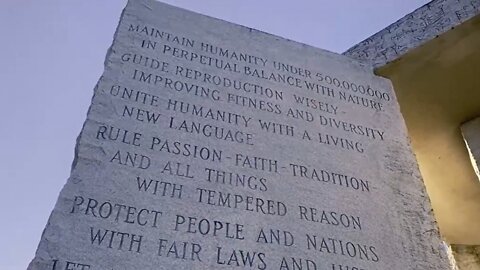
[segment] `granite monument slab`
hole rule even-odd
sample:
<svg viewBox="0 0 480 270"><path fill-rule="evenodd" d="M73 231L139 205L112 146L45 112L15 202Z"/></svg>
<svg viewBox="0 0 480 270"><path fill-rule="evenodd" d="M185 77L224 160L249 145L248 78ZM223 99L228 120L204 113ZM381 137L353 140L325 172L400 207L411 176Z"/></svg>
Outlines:
<svg viewBox="0 0 480 270"><path fill-rule="evenodd" d="M78 138L70 177L63 188L43 234L36 254L28 270L47 270L220 269L345 270L362 269L450 269L446 249L439 236L416 162L410 148L405 126L390 81L373 75L372 68L343 56L252 29L205 16L150 0L130 0L124 11L105 61L105 70L96 87L84 126Z"/></svg>

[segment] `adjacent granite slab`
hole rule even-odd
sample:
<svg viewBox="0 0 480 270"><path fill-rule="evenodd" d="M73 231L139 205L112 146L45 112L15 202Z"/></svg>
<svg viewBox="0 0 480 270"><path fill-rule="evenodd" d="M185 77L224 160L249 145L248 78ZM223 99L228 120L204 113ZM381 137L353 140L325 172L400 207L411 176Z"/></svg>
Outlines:
<svg viewBox="0 0 480 270"><path fill-rule="evenodd" d="M371 65L375 67L380 67L402 56L411 50L431 40L474 17L480 13L480 0L433 0L368 38L344 52L343 54L357 60Z"/></svg>
<svg viewBox="0 0 480 270"><path fill-rule="evenodd" d="M478 118L473 119L462 124L461 127L462 134L472 162L472 165L474 169L476 174L480 177L479 165L480 157L480 143L479 139L480 129L480 117L476 117Z"/></svg>
<svg viewBox="0 0 480 270"><path fill-rule="evenodd" d="M112 46L107 54L104 73L97 84L87 118L78 140L71 175L61 192L29 269L285 269L399 269L450 269L446 249L439 236L390 82L373 75L370 68L343 56L153 1L130 1L122 15Z"/></svg>

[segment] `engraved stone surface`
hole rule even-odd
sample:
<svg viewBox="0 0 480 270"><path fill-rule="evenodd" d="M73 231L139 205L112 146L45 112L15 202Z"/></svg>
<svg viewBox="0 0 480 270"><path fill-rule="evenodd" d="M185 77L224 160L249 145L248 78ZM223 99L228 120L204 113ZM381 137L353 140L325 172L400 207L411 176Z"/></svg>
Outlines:
<svg viewBox="0 0 480 270"><path fill-rule="evenodd" d="M398 58L409 51L457 26L480 13L480 0L434 0L402 18L384 29L349 49L343 54L352 58L376 67L379 67Z"/></svg>
<svg viewBox="0 0 480 270"><path fill-rule="evenodd" d="M450 269L445 247L440 239L420 175L409 145L405 128L390 82L373 75L370 68L343 56L153 1L130 1L123 13L112 45L106 57L105 70L96 87L87 118L78 140L71 175L61 193L43 234L35 257L28 269L113 269L117 270L138 269L378 269Z"/></svg>

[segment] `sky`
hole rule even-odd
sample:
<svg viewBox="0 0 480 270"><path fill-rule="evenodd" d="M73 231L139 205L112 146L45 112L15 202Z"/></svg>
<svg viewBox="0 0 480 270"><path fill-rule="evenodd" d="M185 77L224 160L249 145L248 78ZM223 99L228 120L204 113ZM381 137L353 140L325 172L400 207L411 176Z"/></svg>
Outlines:
<svg viewBox="0 0 480 270"><path fill-rule="evenodd" d="M75 141L84 121L93 93L93 89L103 70L104 59L126 0L0 0L0 182L0 270L25 269L33 257L45 225L59 193L69 175L74 153ZM424 0L289 0L164 0L166 3L257 29L317 47L340 53L428 2Z"/></svg>

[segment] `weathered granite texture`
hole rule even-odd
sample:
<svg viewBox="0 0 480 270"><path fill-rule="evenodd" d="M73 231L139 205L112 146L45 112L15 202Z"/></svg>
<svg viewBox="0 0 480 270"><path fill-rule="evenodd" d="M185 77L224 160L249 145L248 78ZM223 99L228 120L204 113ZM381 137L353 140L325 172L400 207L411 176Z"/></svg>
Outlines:
<svg viewBox="0 0 480 270"><path fill-rule="evenodd" d="M462 23L480 13L480 0L434 0L411 13L377 33L349 49L342 54L375 67L382 66L400 57L411 49L415 48Z"/></svg>
<svg viewBox="0 0 480 270"><path fill-rule="evenodd" d="M480 246L455 245L452 245L452 248L458 268L458 270L480 270Z"/></svg>
<svg viewBox="0 0 480 270"><path fill-rule="evenodd" d="M370 68L346 57L247 28L204 16L149 0L131 0L123 12L114 40L105 61L105 70L96 87L87 118L78 140L71 175L60 194L29 269L116 269L325 269L430 270L451 269L446 250L439 236L421 178L407 138L406 130L390 81L373 75Z"/></svg>

